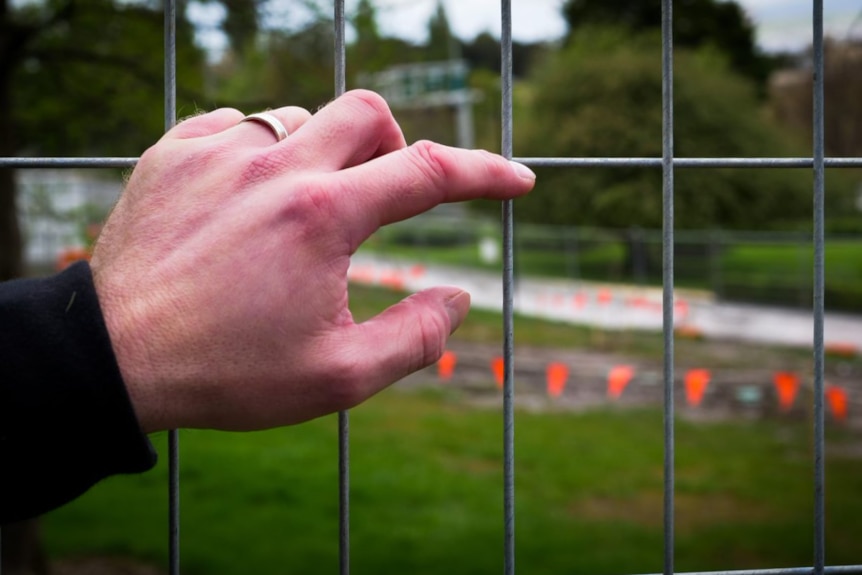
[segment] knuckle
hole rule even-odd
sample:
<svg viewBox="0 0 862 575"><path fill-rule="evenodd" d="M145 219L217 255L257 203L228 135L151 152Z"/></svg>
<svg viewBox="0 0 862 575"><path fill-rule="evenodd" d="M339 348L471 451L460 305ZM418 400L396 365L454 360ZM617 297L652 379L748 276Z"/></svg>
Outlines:
<svg viewBox="0 0 862 575"><path fill-rule="evenodd" d="M412 367L411 371L417 371L434 363L441 357L445 349L446 339L446 335L448 332L448 326L440 314L427 314L419 314L419 324L421 341L418 349L422 351L416 357L417 364Z"/></svg>
<svg viewBox="0 0 862 575"><path fill-rule="evenodd" d="M329 367L333 376L328 395L330 403L328 407L331 411L337 411L354 407L366 399L368 394L366 390L368 386L364 375L367 371L360 361L347 357L343 357L332 361Z"/></svg>
<svg viewBox="0 0 862 575"><path fill-rule="evenodd" d="M289 224L298 239L315 244L317 249L324 249L324 246L332 246L334 242L343 237L340 231L345 225L341 212L339 203L333 191L325 185L311 178L300 184L293 192L287 195L281 207L281 219Z"/></svg>
<svg viewBox="0 0 862 575"><path fill-rule="evenodd" d="M448 179L450 172L444 147L434 142L426 140L420 140L408 147L408 157L419 171L422 178L429 181L434 184L439 184Z"/></svg>
<svg viewBox="0 0 862 575"><path fill-rule="evenodd" d="M363 89L358 89L347 92L342 96L345 100L363 108L377 116L387 117L391 117L391 111L388 104L384 98L375 92Z"/></svg>
<svg viewBox="0 0 862 575"><path fill-rule="evenodd" d="M289 196L286 206L290 214L298 217L299 219L323 223L338 220L338 204L332 191L329 187L312 179L303 182L297 191Z"/></svg>

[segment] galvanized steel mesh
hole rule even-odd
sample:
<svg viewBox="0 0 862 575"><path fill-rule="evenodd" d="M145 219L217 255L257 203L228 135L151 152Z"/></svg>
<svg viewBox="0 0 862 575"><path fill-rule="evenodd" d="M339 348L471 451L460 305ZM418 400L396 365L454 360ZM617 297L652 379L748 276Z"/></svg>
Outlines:
<svg viewBox="0 0 862 575"><path fill-rule="evenodd" d="M862 168L862 158L827 158L824 154L824 67L823 0L812 0L813 88L813 151L811 157L674 158L673 133L674 110L673 75L672 0L662 0L662 157L642 157L513 157L532 167L578 168L635 167L662 169L663 179L663 374L664 446L664 575L674 574L674 332L674 258L674 170L722 167L808 169L813 171L814 272L813 315L814 388L813 533L814 552L811 567L723 571L691 572L686 575L846 575L862 573L862 565L829 566L825 565L824 382L824 196L825 168ZM508 575L515 573L515 503L514 319L514 247L513 201L505 201L502 206L503 232L502 260L504 385L503 392L503 446L504 572ZM501 0L501 151L505 157L513 159L512 0ZM350 573L350 492L349 413L343 412L338 415L339 458L339 568L342 575ZM172 575L180 574L180 465L178 432L169 432L168 538L169 542L169 570ZM164 89L165 129L170 129L176 122L176 1L164 0L164 42L165 50ZM0 168L110 168L134 166L138 158L94 157L0 158ZM346 88L345 61L345 0L334 1L334 96L342 94Z"/></svg>

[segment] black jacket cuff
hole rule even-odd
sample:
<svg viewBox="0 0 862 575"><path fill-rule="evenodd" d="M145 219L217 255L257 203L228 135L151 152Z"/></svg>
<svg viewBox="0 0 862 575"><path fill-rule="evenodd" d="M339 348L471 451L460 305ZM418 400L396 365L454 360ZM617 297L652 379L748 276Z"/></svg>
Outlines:
<svg viewBox="0 0 862 575"><path fill-rule="evenodd" d="M155 465L156 453L148 439L141 431L118 367L96 293L89 264L79 263L50 278L17 280L0 284L0 470L0 523L16 521L41 514L74 499L102 479L111 475L146 471Z"/></svg>

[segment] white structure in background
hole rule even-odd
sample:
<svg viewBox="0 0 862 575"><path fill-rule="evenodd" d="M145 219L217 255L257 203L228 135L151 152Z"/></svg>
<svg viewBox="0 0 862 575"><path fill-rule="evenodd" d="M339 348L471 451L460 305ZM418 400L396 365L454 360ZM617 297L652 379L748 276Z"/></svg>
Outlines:
<svg viewBox="0 0 862 575"><path fill-rule="evenodd" d="M86 210L106 215L118 198L122 187L120 179L112 173L110 178L89 170L62 170L41 169L37 170L16 170L19 217L24 243L24 262L29 269L53 268L60 253L71 247L83 247L86 241L82 233L82 214Z"/></svg>
<svg viewBox="0 0 862 575"><path fill-rule="evenodd" d="M469 69L466 60L449 60L445 61L399 65L377 73L359 75L359 85L375 90L381 94L392 108L423 108L452 106L456 111L457 147L470 149L474 147L474 134L472 105L482 97L477 90L470 89L467 84Z"/></svg>

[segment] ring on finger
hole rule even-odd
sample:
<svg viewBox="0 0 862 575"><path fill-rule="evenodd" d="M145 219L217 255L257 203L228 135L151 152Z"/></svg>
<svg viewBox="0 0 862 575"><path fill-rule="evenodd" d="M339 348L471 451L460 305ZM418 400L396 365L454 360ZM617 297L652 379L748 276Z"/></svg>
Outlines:
<svg viewBox="0 0 862 575"><path fill-rule="evenodd" d="M275 136L278 142L284 140L288 135L288 131L280 120L272 114L264 112L259 113L254 113L246 116L239 122L244 122L249 121L261 124L269 127Z"/></svg>

